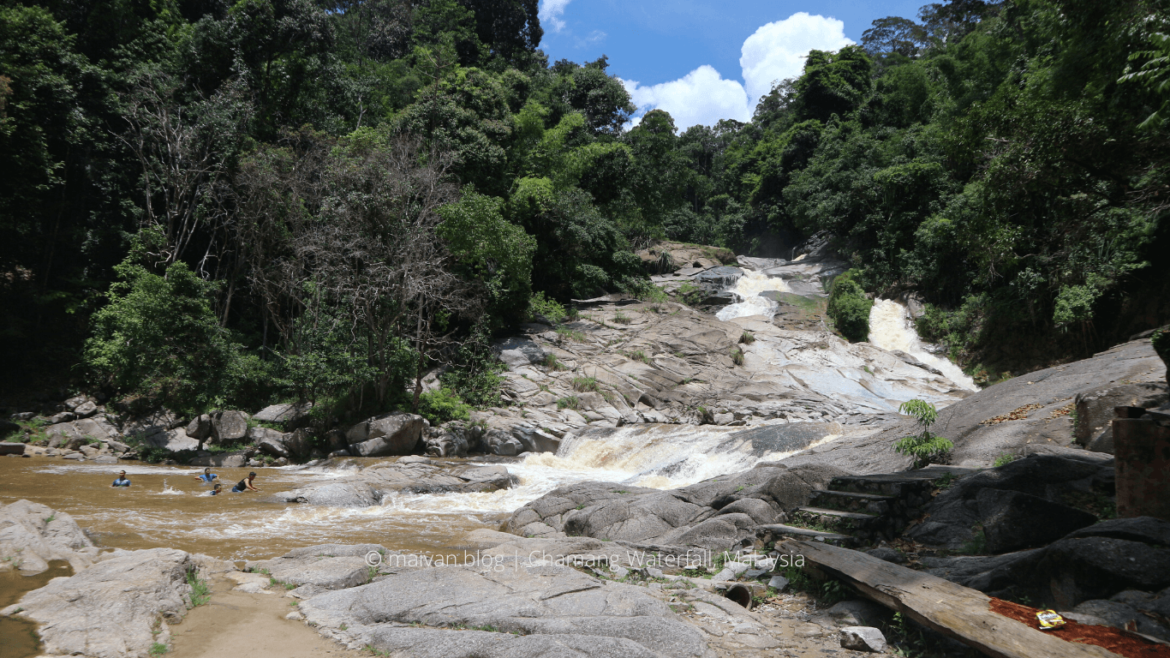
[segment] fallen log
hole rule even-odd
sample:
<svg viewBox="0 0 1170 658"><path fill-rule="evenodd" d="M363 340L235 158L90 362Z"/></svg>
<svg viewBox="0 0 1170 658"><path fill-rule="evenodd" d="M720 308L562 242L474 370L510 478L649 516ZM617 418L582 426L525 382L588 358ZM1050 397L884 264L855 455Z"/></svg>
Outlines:
<svg viewBox="0 0 1170 658"><path fill-rule="evenodd" d="M809 542L789 539L776 544L777 551L804 556L805 563L854 587L865 596L930 628L964 643L989 656L996 658L1117 658L1117 654L1097 646L1069 642L1060 638L1059 631L1041 631L991 611L989 597L983 593L928 574L887 562L864 553L816 542Z"/></svg>

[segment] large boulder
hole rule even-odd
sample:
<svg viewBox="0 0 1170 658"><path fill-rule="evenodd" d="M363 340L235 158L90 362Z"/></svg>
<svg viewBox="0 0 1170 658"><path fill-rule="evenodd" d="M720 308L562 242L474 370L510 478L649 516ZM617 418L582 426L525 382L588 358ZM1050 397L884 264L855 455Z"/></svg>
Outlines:
<svg viewBox="0 0 1170 658"><path fill-rule="evenodd" d="M147 658L156 643L169 644L169 624L181 621L188 608L191 587L187 584L187 575L198 568L190 555L182 551L161 548L133 552L119 551L71 577L53 579L44 587L24 595L19 602L0 611L0 615L16 615L40 623L39 633L44 654L54 656L82 655L94 658Z"/></svg>
<svg viewBox="0 0 1170 658"><path fill-rule="evenodd" d="M594 578L576 570L550 562L501 557L497 560L482 560L472 565L414 570L388 576L359 588L322 593L299 605L308 622L330 636L348 638L350 646L366 646L395 655L424 657L609 656L635 658L706 658L713 655L706 645L702 633L677 617L667 604L649 595L643 588ZM487 630L448 630L456 626Z"/></svg>
<svg viewBox="0 0 1170 658"><path fill-rule="evenodd" d="M198 441L202 442L211 436L212 430L211 416L208 414L202 414L195 417L190 421L185 430L188 436Z"/></svg>
<svg viewBox="0 0 1170 658"><path fill-rule="evenodd" d="M1078 444L1093 451L1113 454L1112 420L1115 416L1114 407L1125 406L1148 408L1155 407L1168 401L1167 387L1163 382L1113 383L1076 394L1075 399L1076 421L1074 425L1074 434Z"/></svg>
<svg viewBox="0 0 1170 658"><path fill-rule="evenodd" d="M183 428L153 432L141 438L143 443L156 448L161 448L173 452L177 452L189 450L198 450L201 446L200 442L188 436Z"/></svg>
<svg viewBox="0 0 1170 658"><path fill-rule="evenodd" d="M247 436L249 425L249 417L247 413L236 410L226 410L212 413L210 417L211 425L211 444L221 444L241 440Z"/></svg>
<svg viewBox="0 0 1170 658"><path fill-rule="evenodd" d="M985 489L977 494L976 498L986 541L986 550L990 553L1000 553L1045 545L1057 540L1074 531L1096 523L1097 519L1093 514L1053 502L1025 493L1007 490Z"/></svg>
<svg viewBox="0 0 1170 658"><path fill-rule="evenodd" d="M18 569L24 576L40 573L48 569L51 560L67 560L76 571L89 566L97 554L97 549L69 514L55 511L42 504L20 500L8 505L0 504L0 571Z"/></svg>
<svg viewBox="0 0 1170 658"><path fill-rule="evenodd" d="M310 432L303 428L291 432L285 433L262 427L254 427L249 430L248 436L251 442L255 444L260 451L275 457L284 457L294 459L299 459L308 455L312 449L312 442Z"/></svg>
<svg viewBox="0 0 1170 658"><path fill-rule="evenodd" d="M420 415L397 412L374 417L353 426L345 433L351 454L368 457L377 456L408 455L414 451L420 440L425 421Z"/></svg>
<svg viewBox="0 0 1170 658"><path fill-rule="evenodd" d="M313 404L306 402L297 404L285 403L271 405L252 416L254 420L283 426L287 430L292 430L300 427L307 423L310 418L309 414Z"/></svg>
<svg viewBox="0 0 1170 658"><path fill-rule="evenodd" d="M524 445L510 433L499 429L490 429L484 435L482 441L483 451L491 454L505 456L513 456L519 454L524 451Z"/></svg>
<svg viewBox="0 0 1170 658"><path fill-rule="evenodd" d="M470 437L473 433L461 423L450 423L440 428L429 428L425 431L424 450L427 455L438 457L462 457L467 455L473 446ZM475 445L478 446L479 438L475 438ZM475 429L479 429L477 425Z"/></svg>
<svg viewBox="0 0 1170 658"><path fill-rule="evenodd" d="M522 452L545 453L556 453L561 444L561 439L556 437L541 429L525 424L520 424L512 427L511 433L519 442L523 448Z"/></svg>
<svg viewBox="0 0 1170 658"><path fill-rule="evenodd" d="M49 447L76 446L90 439L103 441L117 438L119 434L117 428L103 415L97 417L80 419L69 422L54 424L46 428L45 432L50 438Z"/></svg>
<svg viewBox="0 0 1170 658"><path fill-rule="evenodd" d="M1071 452L1061 455L1037 455L1015 461L1003 467L963 477L932 500L926 509L926 520L905 532L907 536L922 543L958 551L975 540L975 529L983 521L978 498L985 490L1012 491L1026 494L1060 505L1070 505L1083 498L1110 494L1113 483L1113 460L1105 455L1083 451Z"/></svg>

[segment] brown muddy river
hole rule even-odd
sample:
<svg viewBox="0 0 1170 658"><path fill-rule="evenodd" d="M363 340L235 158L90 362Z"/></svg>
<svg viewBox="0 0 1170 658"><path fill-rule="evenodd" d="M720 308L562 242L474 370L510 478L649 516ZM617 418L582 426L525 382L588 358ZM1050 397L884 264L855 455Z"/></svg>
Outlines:
<svg viewBox="0 0 1170 658"><path fill-rule="evenodd" d="M24 498L70 514L99 547L131 549L170 547L231 560L254 560L279 556L296 547L322 543L378 543L390 548L432 553L453 547L468 531L485 527L496 528L508 517L504 509L460 509L460 501L450 501L447 509L436 501L410 509L411 497L388 501L386 505L362 509L331 508L273 502L270 495L317 480L340 477L345 471L319 472L273 468L241 469L213 469L225 485L223 494L209 496L210 487L195 480L202 468L153 465L137 462L102 465L66 462L55 458L34 457L27 459L0 459L0 502L9 503ZM228 490L251 470L256 470L259 493L232 494ZM133 485L128 488L111 488L111 483L123 468Z"/></svg>

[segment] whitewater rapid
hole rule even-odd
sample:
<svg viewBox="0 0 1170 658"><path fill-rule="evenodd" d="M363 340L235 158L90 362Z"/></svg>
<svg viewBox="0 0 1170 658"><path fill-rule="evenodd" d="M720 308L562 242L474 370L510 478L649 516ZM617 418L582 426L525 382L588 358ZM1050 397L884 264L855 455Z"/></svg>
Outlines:
<svg viewBox="0 0 1170 658"><path fill-rule="evenodd" d="M781 292L792 292L782 278L769 276L761 272L755 271L746 271L729 291L736 295L738 302L727 306L717 312L716 317L723 322L736 318L755 316L763 316L770 319L775 313L778 307L776 302L760 295L760 293L772 291Z"/></svg>
<svg viewBox="0 0 1170 658"><path fill-rule="evenodd" d="M958 366L949 360L938 356L928 351L916 332L906 308L894 300L876 299L870 313L870 330L868 339L871 344L889 351L901 351L938 370L954 383L964 389L974 391L980 390L973 379L965 374Z"/></svg>

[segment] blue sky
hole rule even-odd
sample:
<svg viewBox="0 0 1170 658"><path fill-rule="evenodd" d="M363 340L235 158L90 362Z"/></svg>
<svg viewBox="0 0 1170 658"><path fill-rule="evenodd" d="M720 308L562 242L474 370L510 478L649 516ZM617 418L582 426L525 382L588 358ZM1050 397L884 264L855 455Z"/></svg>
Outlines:
<svg viewBox="0 0 1170 658"><path fill-rule="evenodd" d="M567 59L581 63L607 54L611 73L622 79L641 111L657 106L670 112L681 130L695 124L709 125L722 118L749 119L758 97L768 91L773 81L800 74L802 56L812 48L833 50L858 41L874 19L893 15L915 18L919 8L929 0L866 2L855 0L832 0L821 2L778 0L540 0L541 20L545 32L541 47L553 61Z"/></svg>

